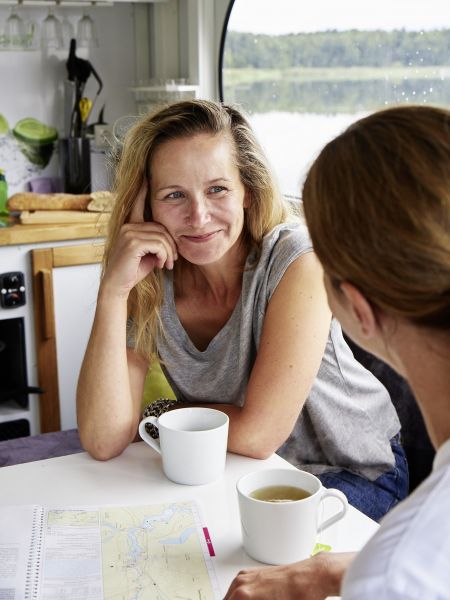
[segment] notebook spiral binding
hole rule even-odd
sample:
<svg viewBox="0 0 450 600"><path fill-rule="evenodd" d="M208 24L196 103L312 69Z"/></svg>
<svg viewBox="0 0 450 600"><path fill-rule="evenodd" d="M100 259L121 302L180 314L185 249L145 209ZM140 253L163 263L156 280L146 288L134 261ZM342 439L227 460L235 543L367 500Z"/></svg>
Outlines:
<svg viewBox="0 0 450 600"><path fill-rule="evenodd" d="M44 523L44 508L36 506L33 510L33 523L31 536L30 549L27 564L27 568L24 600L38 600L39 588L39 578L41 570L41 565L42 543Z"/></svg>

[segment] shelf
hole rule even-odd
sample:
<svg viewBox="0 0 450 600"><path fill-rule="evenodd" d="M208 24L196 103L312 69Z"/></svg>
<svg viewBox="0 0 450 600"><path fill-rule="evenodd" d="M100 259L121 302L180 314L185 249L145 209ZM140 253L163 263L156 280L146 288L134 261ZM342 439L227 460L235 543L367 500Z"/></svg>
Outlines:
<svg viewBox="0 0 450 600"><path fill-rule="evenodd" d="M0 404L0 423L7 422L20 419L30 419L30 410L19 406L16 402L11 400Z"/></svg>
<svg viewBox="0 0 450 600"><path fill-rule="evenodd" d="M0 6L4 5L9 6L17 5L34 7L43 6L51 6L57 5L59 8L90 5L96 7L109 6L116 4L126 3L130 4L139 3L143 4L156 3L164 3L169 0L0 0Z"/></svg>
<svg viewBox="0 0 450 600"><path fill-rule="evenodd" d="M141 85L128 88L134 93L139 114L144 114L156 110L165 105L175 102L194 99L198 96L199 86L194 84L181 83L166 81L168 82L152 85Z"/></svg>
<svg viewBox="0 0 450 600"><path fill-rule="evenodd" d="M170 93L197 92L199 87L198 85L192 84L168 84L170 83L161 85L137 86L129 88L136 93L147 93L151 94L158 93Z"/></svg>

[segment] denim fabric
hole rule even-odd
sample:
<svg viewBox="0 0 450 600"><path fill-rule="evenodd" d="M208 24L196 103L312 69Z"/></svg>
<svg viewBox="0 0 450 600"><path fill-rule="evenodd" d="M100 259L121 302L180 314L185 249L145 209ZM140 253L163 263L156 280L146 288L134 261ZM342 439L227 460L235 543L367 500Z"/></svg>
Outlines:
<svg viewBox="0 0 450 600"><path fill-rule="evenodd" d="M391 440L391 445L395 458L395 465L393 469L385 473L375 480L370 481L349 471L343 471L335 473L324 473L318 476L325 487L336 488L345 493L350 504L374 520L379 521L390 509L407 496L409 487L409 479L407 462L405 454L398 435Z"/></svg>

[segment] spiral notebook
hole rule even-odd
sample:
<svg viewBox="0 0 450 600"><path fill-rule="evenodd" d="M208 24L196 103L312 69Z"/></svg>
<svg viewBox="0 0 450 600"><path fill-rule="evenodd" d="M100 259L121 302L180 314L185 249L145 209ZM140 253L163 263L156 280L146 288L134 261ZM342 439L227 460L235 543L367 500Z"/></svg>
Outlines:
<svg viewBox="0 0 450 600"><path fill-rule="evenodd" d="M141 599L146 600L181 597L187 599L217 600L221 597L213 564L214 550L208 530L202 523L197 503L189 501L140 506L118 506L50 508L35 506L0 507L0 600L52 600L66 598L73 600Z"/></svg>

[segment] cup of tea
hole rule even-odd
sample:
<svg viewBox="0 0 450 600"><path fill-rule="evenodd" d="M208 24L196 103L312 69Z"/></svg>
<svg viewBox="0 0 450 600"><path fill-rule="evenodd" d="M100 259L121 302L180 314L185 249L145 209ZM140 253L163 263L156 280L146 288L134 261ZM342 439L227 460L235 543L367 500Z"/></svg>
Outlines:
<svg viewBox="0 0 450 600"><path fill-rule="evenodd" d="M253 472L243 476L237 481L237 489L244 549L254 560L273 565L287 564L308 558L312 554L318 534L345 516L348 508L347 498L340 490L324 488L319 479L310 473L296 469L276 468ZM337 498L341 505L341 509L325 521L319 521L320 508L325 499L330 497Z"/></svg>
<svg viewBox="0 0 450 600"><path fill-rule="evenodd" d="M216 409L200 407L186 407L167 412L158 417L150 416L143 419L139 425L139 433L144 442L161 454L163 470L168 479L178 484L197 485L209 483L219 478L223 473L225 467L227 447L229 419L225 413ZM150 423L157 427L159 432L159 440L151 437L147 432L145 427L146 423Z"/></svg>

